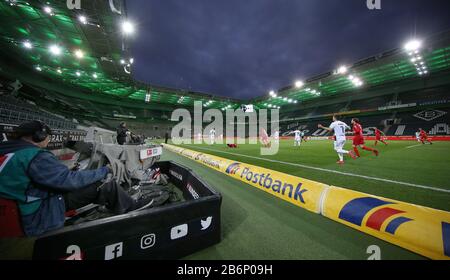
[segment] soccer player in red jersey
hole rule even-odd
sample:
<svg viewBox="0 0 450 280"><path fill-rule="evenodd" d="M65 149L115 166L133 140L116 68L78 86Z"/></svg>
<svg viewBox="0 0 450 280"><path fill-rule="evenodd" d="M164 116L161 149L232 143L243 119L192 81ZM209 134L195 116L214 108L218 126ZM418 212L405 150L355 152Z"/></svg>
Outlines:
<svg viewBox="0 0 450 280"><path fill-rule="evenodd" d="M432 141L428 138L428 134L421 128L419 128L420 134L420 142L424 145L426 140L430 145L433 145Z"/></svg>
<svg viewBox="0 0 450 280"><path fill-rule="evenodd" d="M270 138L269 137L265 129L263 128L261 128L260 131L260 139L263 146L263 147L270 148L271 146Z"/></svg>
<svg viewBox="0 0 450 280"><path fill-rule="evenodd" d="M376 147L378 142L379 141L384 144L387 145L389 145L382 139L381 135L382 137L382 133L384 136L384 133L377 128L375 128L375 134L376 138L375 145Z"/></svg>
<svg viewBox="0 0 450 280"><path fill-rule="evenodd" d="M359 152L358 147L362 148L364 150L372 152L377 156L379 155L379 152L375 149L370 148L365 146L365 143L363 135L363 129L360 123L359 119L355 118L352 121L354 137L353 140L353 145L354 151L357 156L357 157L361 157Z"/></svg>

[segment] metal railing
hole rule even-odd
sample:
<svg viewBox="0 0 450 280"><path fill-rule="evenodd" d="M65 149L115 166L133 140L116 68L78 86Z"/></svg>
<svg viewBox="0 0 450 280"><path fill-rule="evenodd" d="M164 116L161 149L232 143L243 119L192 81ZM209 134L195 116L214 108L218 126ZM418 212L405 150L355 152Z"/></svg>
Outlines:
<svg viewBox="0 0 450 280"><path fill-rule="evenodd" d="M29 121L38 120L43 122L47 124L50 128L67 129L75 129L77 124L67 121L61 120L54 118L45 116L36 112L32 112L24 111L9 109L2 108L0 104L0 119L4 122L13 122L18 124Z"/></svg>

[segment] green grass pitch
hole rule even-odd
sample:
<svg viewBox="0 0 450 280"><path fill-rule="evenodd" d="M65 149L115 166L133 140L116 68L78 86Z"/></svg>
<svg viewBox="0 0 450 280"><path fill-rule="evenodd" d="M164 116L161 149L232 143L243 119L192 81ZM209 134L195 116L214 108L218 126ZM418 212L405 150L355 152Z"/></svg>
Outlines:
<svg viewBox="0 0 450 280"><path fill-rule="evenodd" d="M408 251L299 208L243 183L176 154L165 150L162 160L174 160L189 167L223 195L222 222L223 241L217 245L188 257L188 259L367 259L369 255L365 252L370 245L378 245L381 249L383 259L420 259L421 257ZM226 158L259 166L328 184L443 210L450 211L450 188L449 184L450 174L448 167L450 163L450 143L438 142L433 145L420 145L416 142L389 142L389 146L379 145L380 156L376 157L368 152L362 151L360 159L354 160L347 158L344 166L336 165L337 157L331 141L310 141L295 148L292 140L281 140L279 154L272 156L261 156L259 145L240 145L238 149L230 149L223 145L183 145L183 147ZM331 173L325 170L334 170L344 174ZM346 174L362 175L369 178L351 176ZM351 150L351 143L347 143L346 148ZM369 141L367 146L373 146L373 141ZM308 167L324 169L319 171Z"/></svg>
<svg viewBox="0 0 450 280"><path fill-rule="evenodd" d="M389 142L387 146L379 143L377 147L381 154L377 157L369 152L360 150L361 158L356 160L346 157L346 163L342 166L336 164L338 158L331 141L310 141L303 143L301 147L294 147L294 140L281 140L278 154L271 156L260 156L260 145L240 145L238 149L230 149L224 145L184 145L184 147L222 157L251 164L332 185L421 205L444 210L450 211L450 143L444 142L438 142L433 145L420 145L416 142ZM307 168L306 166L364 176L369 178L364 178ZM347 140L346 149L352 150L351 142ZM374 147L373 141L368 141L367 146Z"/></svg>

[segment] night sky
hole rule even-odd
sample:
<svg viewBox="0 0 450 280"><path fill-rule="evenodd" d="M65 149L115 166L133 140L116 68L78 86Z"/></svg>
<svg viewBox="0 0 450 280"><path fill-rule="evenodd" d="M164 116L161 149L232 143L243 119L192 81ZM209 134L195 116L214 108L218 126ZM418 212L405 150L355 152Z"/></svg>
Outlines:
<svg viewBox="0 0 450 280"><path fill-rule="evenodd" d="M366 0L127 0L128 17L137 24L137 32L132 43L132 53L135 59L134 74L136 79L150 84L184 89L228 97L247 99L267 94L270 89L276 90L292 84L298 79L304 79L333 70L340 64L350 65L359 60L401 46L409 39L415 36L419 38L450 29L450 0L381 0L382 11L367 10Z"/></svg>

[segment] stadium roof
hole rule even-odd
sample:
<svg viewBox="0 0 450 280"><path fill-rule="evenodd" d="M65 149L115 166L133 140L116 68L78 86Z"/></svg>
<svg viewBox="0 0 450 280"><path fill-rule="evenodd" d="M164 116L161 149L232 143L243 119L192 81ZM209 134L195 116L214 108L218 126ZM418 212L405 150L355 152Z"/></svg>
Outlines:
<svg viewBox="0 0 450 280"><path fill-rule="evenodd" d="M82 1L82 10L67 8L66 1L12 0L0 1L0 45L2 49L2 56L7 55L13 63L21 64L33 69L35 78L44 77L60 82L64 85L69 83L80 88L79 95L99 94L99 98L112 97L119 97L144 102L154 103L167 104L179 106L191 106L196 101L201 101L208 104L208 108L223 108L228 106L237 107L240 101L196 92L146 85L132 79L129 73L132 68L133 59L128 50L130 36L122 33L122 25L126 18L126 9L124 0L108 1L100 0ZM36 81L28 80L23 82L33 83Z"/></svg>
<svg viewBox="0 0 450 280"><path fill-rule="evenodd" d="M312 99L357 91L406 79L421 78L450 68L450 37L448 33L422 39L422 45L407 51L403 46L343 67L336 64L336 70L308 79L265 96L248 101L232 99L188 91L148 85L135 81L129 73L133 60L128 48L129 42L133 35L123 34L122 25L127 18L125 0L106 1L100 0L82 1L82 10L68 9L66 1L16 0L0 1L0 45L2 49L1 61L3 73L12 75L15 69L25 69L18 74L23 82L36 86L44 79L60 86L58 92L65 94L66 86L76 89L77 97L100 101L105 98L139 102L141 107L146 101L151 106L169 105L191 107L195 101L202 101L207 108L235 108L242 103L253 103L258 108L275 108L297 104ZM7 67L13 63L16 67ZM28 70L31 74L25 75Z"/></svg>
<svg viewBox="0 0 450 280"><path fill-rule="evenodd" d="M254 104L261 108L268 108L281 106L310 100L321 97L324 97L364 90L382 85L385 86L402 80L413 79L424 79L433 74L450 69L450 32L445 32L428 38L424 38L420 41L416 39L410 41L419 45L412 49L406 49L407 42L404 46L362 60L357 62L352 65L346 65L336 66L336 70L313 77L305 81L299 81L295 84L276 91L272 91L268 95L252 100Z"/></svg>

